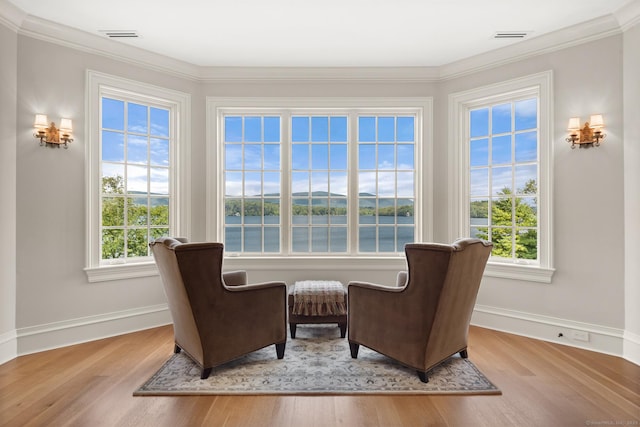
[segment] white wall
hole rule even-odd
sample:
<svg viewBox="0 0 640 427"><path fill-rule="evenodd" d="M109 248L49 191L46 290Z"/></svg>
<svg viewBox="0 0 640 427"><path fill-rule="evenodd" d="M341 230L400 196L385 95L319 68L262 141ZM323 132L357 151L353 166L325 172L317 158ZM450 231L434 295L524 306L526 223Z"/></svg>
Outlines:
<svg viewBox="0 0 640 427"><path fill-rule="evenodd" d="M555 108L554 167L555 275L551 285L492 278L485 278L478 300L481 310L474 319L476 323L553 340L561 328L587 329L593 333L589 343L564 342L614 353L622 353L622 332L625 327L625 299L624 254L622 35L614 36L438 83L331 81L201 82L150 70L102 56L78 51L20 34L17 57L17 216L17 321L19 352L26 353L72 341L88 340L112 333L150 326L169 321L162 308L165 301L158 277L88 284L84 271L85 247L84 159L86 144L84 126L84 73L87 68L190 93L192 98L192 240L203 240L206 234L205 218L206 183L205 96L434 96L434 151L435 241L448 241L447 182L448 175L447 98L450 93L550 69L554 70ZM329 264L326 269L314 271L249 270L252 280L280 279L290 283L300 278L327 277L348 281L356 279L392 283L397 271L332 271ZM586 117L594 112L605 115L607 138L600 148L573 151L565 141L568 117ZM62 116L74 119L75 139L68 150L41 148L32 136L33 115L39 111L58 121Z"/></svg>
<svg viewBox="0 0 640 427"><path fill-rule="evenodd" d="M624 166L625 200L624 208L625 220L625 321L626 326L624 356L640 365L640 244L640 119L640 53L640 23L636 25L625 32L623 37L624 57L623 73L624 91Z"/></svg>
<svg viewBox="0 0 640 427"><path fill-rule="evenodd" d="M17 84L17 32L0 23L0 91L0 233L1 237L0 242L0 364L16 356L16 213L16 122Z"/></svg>

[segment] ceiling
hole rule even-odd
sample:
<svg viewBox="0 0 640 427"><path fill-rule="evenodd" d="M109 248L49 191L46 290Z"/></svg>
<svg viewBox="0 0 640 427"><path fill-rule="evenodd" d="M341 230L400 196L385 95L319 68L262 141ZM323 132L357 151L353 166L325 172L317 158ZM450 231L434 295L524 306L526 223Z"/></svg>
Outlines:
<svg viewBox="0 0 640 427"><path fill-rule="evenodd" d="M105 37L100 30L135 30L140 36L134 39L117 39L117 43L126 43L198 66L363 67L440 66L518 42L512 39L494 39L495 32L516 31L529 32L528 39L616 12L630 0L317 0L120 0L99 1L78 0L8 0L15 6L30 15Z"/></svg>

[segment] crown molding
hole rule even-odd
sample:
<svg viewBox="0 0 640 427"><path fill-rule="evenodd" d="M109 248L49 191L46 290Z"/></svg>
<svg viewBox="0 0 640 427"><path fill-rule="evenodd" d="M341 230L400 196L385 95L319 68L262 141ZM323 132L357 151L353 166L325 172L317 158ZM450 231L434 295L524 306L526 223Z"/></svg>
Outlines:
<svg viewBox="0 0 640 427"><path fill-rule="evenodd" d="M448 80L530 58L597 40L621 33L620 25L613 15L607 15L550 33L524 40L520 42L445 65L440 68L440 80Z"/></svg>
<svg viewBox="0 0 640 427"><path fill-rule="evenodd" d="M2 24L10 29L15 32L18 32L27 14L12 4L5 0L0 0L0 24Z"/></svg>
<svg viewBox="0 0 640 427"><path fill-rule="evenodd" d="M188 63L133 46L111 40L105 36L100 36L26 14L18 33L22 35L89 53L113 59L159 72L193 80L199 80L199 67Z"/></svg>
<svg viewBox="0 0 640 427"><path fill-rule="evenodd" d="M427 83L452 79L482 71L622 33L640 22L640 0L632 0L614 13L550 33L524 40L520 42L440 66L428 67L221 67L199 66L155 53L130 45L29 15L5 0L0 0L0 21L19 34L127 63L167 74L200 82L302 81L389 82Z"/></svg>
<svg viewBox="0 0 640 427"><path fill-rule="evenodd" d="M228 81L303 81L311 80L318 81L371 81L423 82L433 82L438 81L439 77L438 67L201 67L200 79L207 82Z"/></svg>
<svg viewBox="0 0 640 427"><path fill-rule="evenodd" d="M628 30L636 25L640 23L640 0L631 0L631 1L616 11L614 14L617 20L622 31L624 32Z"/></svg>

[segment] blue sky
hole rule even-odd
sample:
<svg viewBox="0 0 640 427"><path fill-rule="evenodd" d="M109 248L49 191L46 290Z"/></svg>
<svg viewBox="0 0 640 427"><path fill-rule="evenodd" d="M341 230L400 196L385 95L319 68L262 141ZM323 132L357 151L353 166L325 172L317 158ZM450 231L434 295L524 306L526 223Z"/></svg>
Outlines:
<svg viewBox="0 0 640 427"><path fill-rule="evenodd" d="M359 191L384 196L393 196L397 194L408 197L414 197L414 117L376 117L372 116L358 118L358 167L363 171L359 177ZM280 118L265 116L262 121L260 116L227 116L224 123L226 183L225 194L231 196L249 196L261 194L280 193L279 184L281 178L278 173L282 168L280 163L281 155L278 143L280 139ZM325 191L347 195L348 143L349 130L347 116L306 116L296 115L291 118L292 192ZM243 168L245 187L242 191ZM260 171L265 171L262 182ZM375 170L382 171L376 176Z"/></svg>

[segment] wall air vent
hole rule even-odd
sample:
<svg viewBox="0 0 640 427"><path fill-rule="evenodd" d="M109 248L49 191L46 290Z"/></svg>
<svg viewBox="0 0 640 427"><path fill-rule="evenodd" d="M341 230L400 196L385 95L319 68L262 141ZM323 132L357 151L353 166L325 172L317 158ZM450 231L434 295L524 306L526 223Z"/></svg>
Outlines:
<svg viewBox="0 0 640 427"><path fill-rule="evenodd" d="M138 38L140 37L137 31L135 30L99 30L99 34L100 33L110 38Z"/></svg>
<svg viewBox="0 0 640 427"><path fill-rule="evenodd" d="M532 31L497 31L493 36L494 39L522 39L527 37L531 32Z"/></svg>

